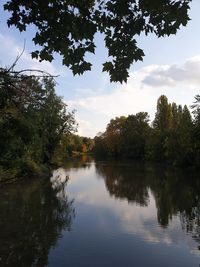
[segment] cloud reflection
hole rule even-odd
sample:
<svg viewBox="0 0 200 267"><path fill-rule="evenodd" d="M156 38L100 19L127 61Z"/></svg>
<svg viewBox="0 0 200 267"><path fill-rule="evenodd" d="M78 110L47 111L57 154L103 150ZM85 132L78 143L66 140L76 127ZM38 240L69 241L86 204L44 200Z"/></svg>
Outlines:
<svg viewBox="0 0 200 267"><path fill-rule="evenodd" d="M141 182L141 177L137 178L137 167L132 166L132 171L129 169L127 173L134 174L130 178L126 177L126 170L122 168L122 171L118 166L113 166L113 179L116 179L118 173L124 187L121 186L119 182L108 183L109 175L107 170L104 174L98 170L99 165L91 164L89 169L81 169L80 174L77 170L76 173L70 172L70 182L67 188L70 194L75 200L76 205L81 205L82 210L85 205L90 210L93 215L98 217L97 223L106 228L110 228L110 232L117 228L120 233L134 236L134 238L139 238L143 240L147 243L161 243L170 246L180 247L184 245L191 251L198 253L196 240L191 235L184 232L183 226L180 220L180 214L182 214L181 205L184 207L182 199L178 199L176 193L177 188L174 188L174 192L166 191L170 189L171 178L169 177L167 181L164 180L163 176L157 177L155 173L150 175L146 169L144 169L143 182ZM167 202L171 202L172 207L165 207L162 198L165 197ZM139 192L145 196L145 206L143 203L143 196L134 198ZM114 186L119 185L121 188L110 189L107 184ZM187 185L183 186L183 190L182 194L189 189ZM132 201L130 201L130 194L132 194ZM175 194L177 203L173 198ZM139 186L147 189L139 189ZM159 218L159 216L164 216L164 218ZM125 189L127 187L127 196ZM189 214L189 210L185 213ZM137 191L132 188L137 188ZM166 187L163 183L165 181ZM107 188L105 191L105 184ZM174 176L173 179L177 180Z"/></svg>

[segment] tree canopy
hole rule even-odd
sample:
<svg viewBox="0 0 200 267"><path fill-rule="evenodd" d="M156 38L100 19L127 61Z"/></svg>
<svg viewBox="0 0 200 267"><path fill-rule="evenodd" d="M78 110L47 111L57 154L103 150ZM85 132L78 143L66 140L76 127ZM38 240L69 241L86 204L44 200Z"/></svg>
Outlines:
<svg viewBox="0 0 200 267"><path fill-rule="evenodd" d="M158 0L154 1L144 0L86 0L82 1L72 0L37 0L33 1L29 0L8 0L4 6L4 9L10 12L10 17L8 20L8 27L13 25L20 31L25 31L29 25L34 25L36 30L35 36L32 39L35 45L39 45L40 49L32 52L32 57L50 61L54 60L55 52L61 55L63 64L67 66L72 70L73 74L80 74L91 69L92 63L87 61L85 57L87 53L95 53L95 46L94 39L95 33L99 32L103 35L106 47L108 51L108 60L103 65L103 70L109 73L111 81L118 82L127 81L129 68L131 64L139 60L143 60L144 54L143 50L137 46L137 37L142 34L148 35L149 33L153 33L160 37L176 34L180 26L185 26L189 20L188 11L191 0Z"/></svg>

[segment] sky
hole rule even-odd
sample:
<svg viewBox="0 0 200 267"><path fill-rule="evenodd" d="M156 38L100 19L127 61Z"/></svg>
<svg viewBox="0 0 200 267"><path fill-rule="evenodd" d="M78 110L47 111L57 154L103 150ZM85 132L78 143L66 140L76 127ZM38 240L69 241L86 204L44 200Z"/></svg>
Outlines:
<svg viewBox="0 0 200 267"><path fill-rule="evenodd" d="M75 116L78 123L78 134L83 136L94 137L97 133L105 131L107 125L111 119L122 115L127 116L142 111L148 112L152 121L155 115L157 98L163 94L167 96L170 102L175 102L182 105L186 104L189 106L193 103L195 95L200 93L200 32L199 28L200 22L200 0L193 0L191 4L190 15L191 19L186 27L182 27L175 36L162 38L158 38L154 35L144 36L137 37L139 47L143 49L145 53L144 61L133 64L129 72L130 76L126 84L114 83L110 83L108 74L102 72L102 63L107 60L107 51L104 46L103 40L101 34L96 34L95 38L96 50L95 54L87 57L93 63L92 71L86 73L81 76L73 76L71 72L67 67L62 66L62 58L56 55L54 62L39 62L31 58L30 54L35 48L32 40L35 30L33 26L29 27L26 32L21 33L13 27L8 28L6 22L9 15L3 9L3 4L6 0L1 0L0 7L0 67L10 66L22 50L25 43L25 50L16 67L16 68L21 69L27 68L44 70L54 75L58 75L56 89L57 94L63 97L63 100L67 103L69 111L76 110Z"/></svg>

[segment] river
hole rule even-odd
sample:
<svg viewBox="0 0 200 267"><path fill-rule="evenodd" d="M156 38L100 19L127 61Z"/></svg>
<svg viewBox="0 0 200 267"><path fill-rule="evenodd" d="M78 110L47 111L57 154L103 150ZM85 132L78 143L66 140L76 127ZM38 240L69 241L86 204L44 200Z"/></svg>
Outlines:
<svg viewBox="0 0 200 267"><path fill-rule="evenodd" d="M116 162L85 160L69 162L64 167L54 171L51 178L25 180L14 184L5 186L0 189L0 266L27 267L32 266L41 267L45 266L60 267L134 267L167 267L171 266L178 267L200 267L200 177L192 171L127 161Z"/></svg>

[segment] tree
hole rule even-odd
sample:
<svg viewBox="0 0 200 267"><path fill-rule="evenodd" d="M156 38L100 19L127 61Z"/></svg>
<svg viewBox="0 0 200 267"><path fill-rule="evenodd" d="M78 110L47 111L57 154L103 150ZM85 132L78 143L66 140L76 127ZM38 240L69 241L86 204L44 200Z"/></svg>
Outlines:
<svg viewBox="0 0 200 267"><path fill-rule="evenodd" d="M130 115L127 117L119 117L111 120L107 127L105 132L94 138L94 153L98 155L107 155L122 158L133 158L143 160L151 160L169 163L173 165L183 165L188 166L190 165L199 166L200 158L200 96L196 95L194 105L192 105L194 115L194 121L186 104L183 108L182 106L175 103L169 103L167 97L161 94L157 102L157 110L152 126L149 125L149 117L147 112L140 112L134 115Z"/></svg>
<svg viewBox="0 0 200 267"><path fill-rule="evenodd" d="M173 131L176 131L180 120L180 118L177 105L175 105L177 104L173 102L171 106L172 117L171 120L172 120L171 123L171 127Z"/></svg>
<svg viewBox="0 0 200 267"><path fill-rule="evenodd" d="M156 143L154 138L152 138L152 139L154 143L154 151L153 153L156 159L162 160L166 159L168 152L167 152L169 144L169 135L172 124L172 109L171 104L168 103L168 99L165 95L161 95L158 100L157 103L157 109L153 123L153 128L154 126L155 131L157 131L156 136Z"/></svg>
<svg viewBox="0 0 200 267"><path fill-rule="evenodd" d="M179 105L179 107L177 110L177 106L174 102L172 105L172 126L165 140L166 157L168 161L174 164L191 164L193 159L192 150L192 133L193 127L192 118L189 110L187 106L185 104L183 108Z"/></svg>
<svg viewBox="0 0 200 267"><path fill-rule="evenodd" d="M49 77L40 78L33 76L29 76L5 69L0 69L0 155L0 170L11 170L14 178L18 175L40 173L43 168L49 166L55 150L60 141L63 134L74 132L76 126L73 113L67 112L65 103L55 93L55 82ZM5 174L0 180L9 179L12 175Z"/></svg>
<svg viewBox="0 0 200 267"><path fill-rule="evenodd" d="M110 123L107 126L106 131L103 136L104 136L104 142L106 150L109 155L117 157L120 156L121 151L122 147L123 137L123 128L126 121L126 117L122 116L120 117L116 117L115 119L111 119Z"/></svg>
<svg viewBox="0 0 200 267"><path fill-rule="evenodd" d="M52 156L56 147L61 139L63 134L69 134L73 132L76 128L76 123L74 119L74 113L67 112L66 107L67 107L60 97L56 95L55 90L55 83L52 79L44 78L43 81L43 86L45 91L44 96L45 100L39 112L37 112L38 118L37 120L39 124L39 135L42 139L41 146L43 148L44 162L50 162Z"/></svg>
<svg viewBox="0 0 200 267"><path fill-rule="evenodd" d="M124 124L122 135L123 135L123 144L122 148L123 154L127 157L129 157L137 159L144 159L145 155L145 152L146 140L150 130L150 127L148 123L149 121L149 116L147 112L140 112L135 115L129 115L126 120Z"/></svg>
<svg viewBox="0 0 200 267"><path fill-rule="evenodd" d="M196 95L195 97L195 101L193 105L191 106L193 110L194 118L194 130L193 134L194 144L195 158L195 162L199 167L200 163L200 95Z"/></svg>
<svg viewBox="0 0 200 267"><path fill-rule="evenodd" d="M85 59L86 53L95 53L94 35L98 32L102 33L104 37L105 45L108 50L109 61L103 63L103 70L109 73L111 81L120 82L126 81L128 76L128 71L132 63L139 60L143 60L144 54L143 50L138 47L136 39L139 35L153 33L159 37L168 36L176 33L180 26L186 26L189 19L188 13L190 0L159 0L155 1L143 0L128 0L124 1L118 0L86 0L82 1L72 0L56 0L34 1L30 0L26 1L22 0L8 0L3 8L11 13L10 17L8 20L8 26L14 25L19 31L25 31L29 25L33 24L36 28L36 32L33 38L33 42L41 47L41 50L32 51L32 57L44 60L53 61L55 51L63 57L63 64L67 66L72 70L73 74L81 74L86 71L91 69L92 64Z"/></svg>
<svg viewBox="0 0 200 267"><path fill-rule="evenodd" d="M105 134L103 133L99 133L98 135L94 137L94 151L95 155L100 156L105 156L107 153L107 151L104 140L105 136Z"/></svg>
<svg viewBox="0 0 200 267"><path fill-rule="evenodd" d="M193 125L192 118L189 110L187 106L185 105L184 105L181 119L179 129L178 128L179 134L179 140L180 150L179 148L180 154L179 156L181 163L189 163L191 164L193 160L193 148L192 141Z"/></svg>
<svg viewBox="0 0 200 267"><path fill-rule="evenodd" d="M82 152L85 153L89 153L93 152L94 146L94 140L91 138L86 137L82 137L83 144L82 148Z"/></svg>
<svg viewBox="0 0 200 267"><path fill-rule="evenodd" d="M172 116L172 114L171 106L172 105L168 104L168 100L166 96L162 95L161 95L158 100L157 103L157 111L155 117L155 119L153 123L154 127L159 130L163 133L168 132L171 126Z"/></svg>

